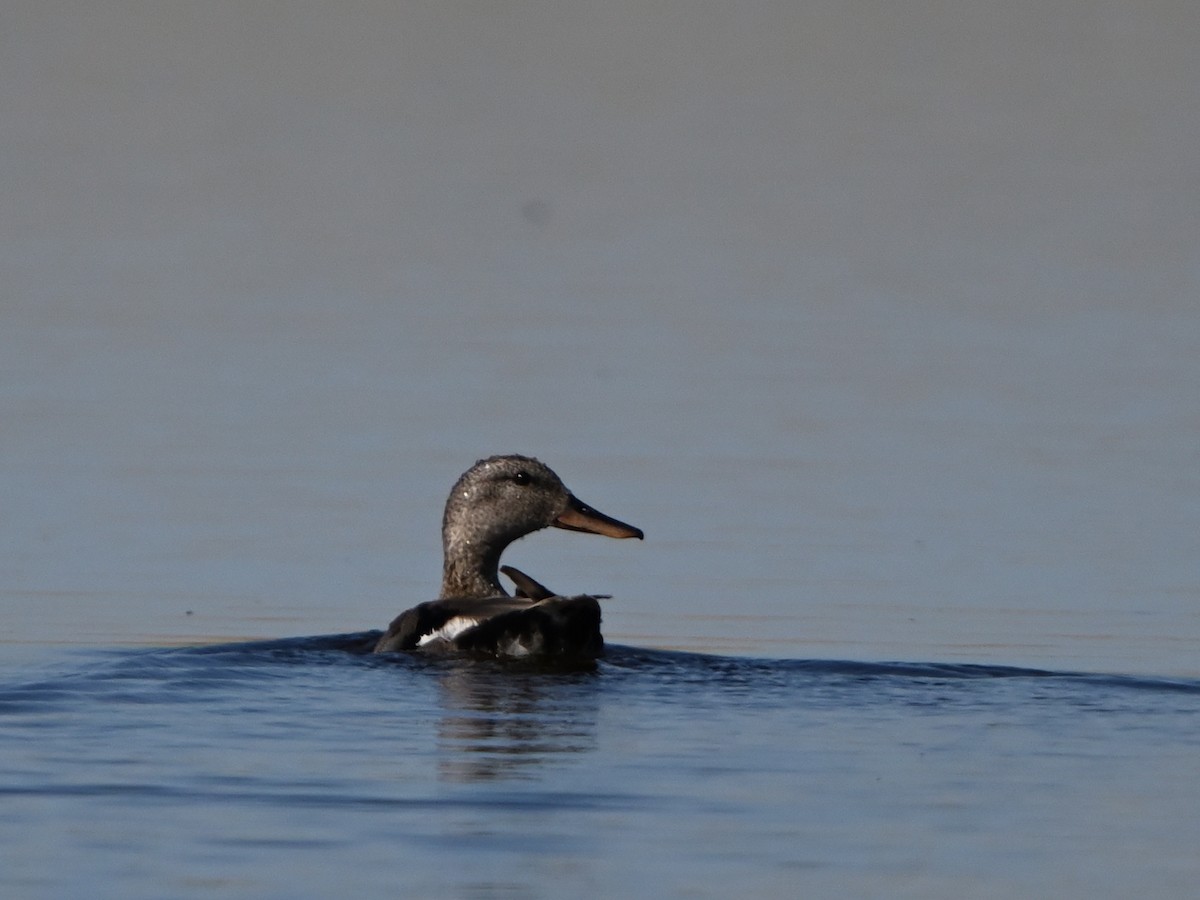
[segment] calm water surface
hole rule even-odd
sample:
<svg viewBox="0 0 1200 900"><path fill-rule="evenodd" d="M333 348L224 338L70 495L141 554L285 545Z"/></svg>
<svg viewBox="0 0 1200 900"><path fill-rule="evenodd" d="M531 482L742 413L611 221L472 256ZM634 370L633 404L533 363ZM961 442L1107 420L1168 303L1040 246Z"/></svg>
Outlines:
<svg viewBox="0 0 1200 900"><path fill-rule="evenodd" d="M7 671L0 687L0 838L7 861L0 884L11 897L328 896L335 894L469 897L648 896L791 896L833 893L854 896L1185 896L1200 876L1193 834L1180 828L1200 805L1200 682L972 666L749 659L615 647L596 666L571 670L491 662L363 655L370 635L174 649L72 653L19 673Z"/></svg>
<svg viewBox="0 0 1200 900"><path fill-rule="evenodd" d="M1173 897L1196 895L1200 838L1200 178L1200 6L1192 0L727 3L657 0L286 4L239 0L184 4L5 0L0 25L0 897L581 896ZM438 589L441 508L452 481L478 457L501 451L539 455L588 503L646 530L644 544L546 531L519 542L505 558L561 592L601 591L611 655L587 672L361 655L350 638L296 638L376 629Z"/></svg>

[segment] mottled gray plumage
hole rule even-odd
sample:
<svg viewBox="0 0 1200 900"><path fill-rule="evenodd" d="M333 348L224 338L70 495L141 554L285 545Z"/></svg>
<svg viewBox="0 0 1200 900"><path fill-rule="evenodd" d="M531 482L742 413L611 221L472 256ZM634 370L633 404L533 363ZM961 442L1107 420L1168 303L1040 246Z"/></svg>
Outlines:
<svg viewBox="0 0 1200 900"><path fill-rule="evenodd" d="M499 556L510 543L532 532L547 527L567 508L571 495L557 475L540 461L524 456L493 456L479 461L459 478L452 489L444 511L442 530L444 562L440 598L497 596L505 593L498 579Z"/></svg>
<svg viewBox="0 0 1200 900"><path fill-rule="evenodd" d="M509 597L498 581L500 555L511 542L525 535L549 526L621 537L642 537L642 531L589 508L572 495L553 471L534 458L510 454L480 460L457 480L447 501L443 518L443 579L439 598L409 609L396 618L376 646L376 652L418 648L474 650L507 655L552 654L597 654L603 646L598 599L592 596L560 597L517 570L518 597Z"/></svg>

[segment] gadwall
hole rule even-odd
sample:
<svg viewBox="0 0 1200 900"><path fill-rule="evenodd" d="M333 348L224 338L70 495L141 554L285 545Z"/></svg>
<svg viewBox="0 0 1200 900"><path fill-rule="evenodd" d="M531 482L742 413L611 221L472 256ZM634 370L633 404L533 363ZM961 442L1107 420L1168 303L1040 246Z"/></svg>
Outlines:
<svg viewBox="0 0 1200 900"><path fill-rule="evenodd" d="M577 499L552 470L534 458L510 454L480 460L457 480L446 503L442 529L444 558L442 586L438 599L423 603L399 615L376 644L375 653L414 649L475 651L504 656L553 655L596 656L603 648L597 595L559 596L518 570L505 567L505 572L518 587L517 596L508 596L498 579L500 555L512 541L548 526L621 538L643 538L642 530L595 511Z"/></svg>

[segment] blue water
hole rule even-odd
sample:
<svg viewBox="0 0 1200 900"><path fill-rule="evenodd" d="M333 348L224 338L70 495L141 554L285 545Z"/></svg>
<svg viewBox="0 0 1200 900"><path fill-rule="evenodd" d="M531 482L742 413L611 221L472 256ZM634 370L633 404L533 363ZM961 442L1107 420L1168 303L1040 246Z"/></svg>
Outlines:
<svg viewBox="0 0 1200 900"><path fill-rule="evenodd" d="M6 1L0 39L0 897L682 897L1145 898L1195 896L1200 879L1200 267L1197 254L1200 4L1187 0L1032 3L650 2L287 4ZM506 451L539 455L588 503L646 530L644 544L545 531L516 544L504 558L562 592L602 592L611 655L585 671L364 656L353 638L275 639L375 629L439 590L441 509L454 479L478 457Z"/></svg>
<svg viewBox="0 0 1200 900"><path fill-rule="evenodd" d="M373 633L188 648L73 652L5 673L0 690L0 894L6 897L328 896L547 897L578 896L967 896L1184 896L1196 884L1195 823L1200 800L1200 681L1072 673L990 666L727 658L615 646L594 666L568 667L364 653Z"/></svg>

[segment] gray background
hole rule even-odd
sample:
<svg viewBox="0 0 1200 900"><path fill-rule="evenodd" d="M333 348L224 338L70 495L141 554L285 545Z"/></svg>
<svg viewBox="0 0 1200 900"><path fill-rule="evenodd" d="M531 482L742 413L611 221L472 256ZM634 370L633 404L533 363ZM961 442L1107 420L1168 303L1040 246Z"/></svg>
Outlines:
<svg viewBox="0 0 1200 900"><path fill-rule="evenodd" d="M1186 2L512 3L16 2L0 5L0 581L9 658L51 641L109 644L288 636L372 628L438 589L440 508L452 480L480 455L517 451L541 456L590 504L646 529L645 545L553 532L526 538L506 558L562 591L606 591L606 635L623 643L769 656L936 659L1195 675L1200 622L1200 398L1199 6Z"/></svg>

